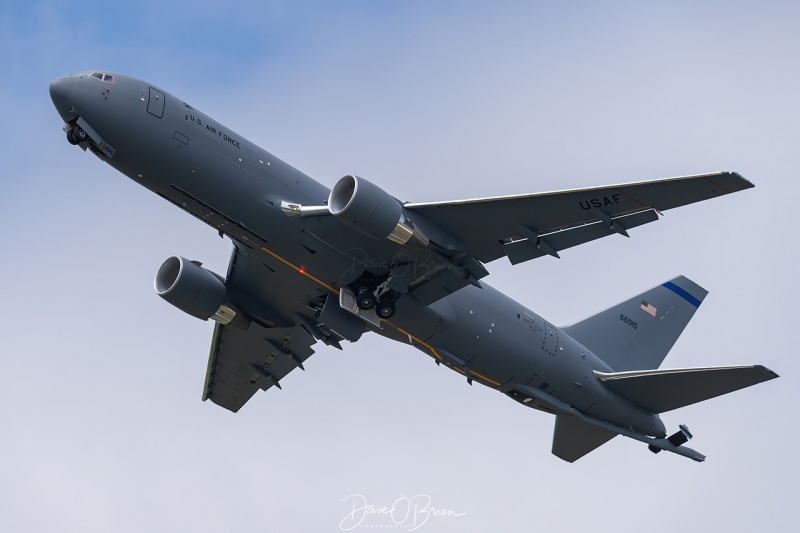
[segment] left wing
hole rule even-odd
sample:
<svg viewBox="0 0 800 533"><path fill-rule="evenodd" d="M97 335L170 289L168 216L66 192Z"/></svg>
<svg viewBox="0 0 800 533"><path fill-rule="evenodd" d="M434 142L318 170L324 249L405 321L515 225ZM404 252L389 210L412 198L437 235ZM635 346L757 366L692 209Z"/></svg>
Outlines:
<svg viewBox="0 0 800 533"><path fill-rule="evenodd" d="M480 286L479 280L489 274L483 264L507 255L512 265L546 255L558 256L558 252L599 238L617 233L627 236L630 229L657 220L661 211L750 188L752 184L735 172L717 173L611 186L555 192L443 202L402 204L401 219L432 238L412 246L393 239L366 236L333 219L328 206L305 206L283 202L282 208L287 215L301 215L305 234L317 240L317 244L335 251L330 257L349 259L344 268L353 276L339 276L345 283L351 283L364 274L383 281L391 280L391 289L410 294L423 303L428 305L470 284ZM380 188L372 187L364 205L377 209Z"/></svg>
<svg viewBox="0 0 800 533"><path fill-rule="evenodd" d="M628 229L657 220L658 212L754 187L751 183L737 173L721 172L709 174L594 188L545 193L433 203L407 203L403 206L412 213L417 212L462 243L470 255L484 263L506 255L514 264L545 255L557 255L558 251L605 236L619 233L627 236Z"/></svg>

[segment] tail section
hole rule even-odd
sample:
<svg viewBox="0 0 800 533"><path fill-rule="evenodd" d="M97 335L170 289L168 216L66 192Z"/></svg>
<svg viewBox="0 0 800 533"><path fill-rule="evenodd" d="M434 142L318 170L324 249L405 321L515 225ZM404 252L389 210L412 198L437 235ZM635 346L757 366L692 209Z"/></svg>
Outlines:
<svg viewBox="0 0 800 533"><path fill-rule="evenodd" d="M607 373L595 372L595 376L610 390L620 396L656 414L683 407L779 377L777 374L763 366L756 365L752 366L676 369Z"/></svg>
<svg viewBox="0 0 800 533"><path fill-rule="evenodd" d="M656 414L683 407L776 378L777 374L760 365L745 366L617 372L613 373L594 372L595 377L607 388L618 395ZM646 443L652 452L657 453L664 450L699 461L705 461L705 455L683 445L693 437L686 426L681 425L679 431L670 436L651 437L637 432L625 424L612 423L590 416L551 398L542 402L552 407L556 415L551 453L568 462L574 462L609 441L618 434ZM540 401L550 396L538 390L525 387L517 387Z"/></svg>
<svg viewBox="0 0 800 533"><path fill-rule="evenodd" d="M617 371L652 369L658 368L706 296L707 291L684 276L679 276L615 306L579 322L561 329L584 345Z"/></svg>
<svg viewBox="0 0 800 533"><path fill-rule="evenodd" d="M594 372L595 377L609 391L655 415L703 401L776 378L777 374L760 365L705 368L663 369L658 368L693 316L707 294L704 289L685 277L680 276L628 300L577 323L561 329L564 333L574 338L613 368L615 372ZM664 450L699 461L704 461L706 456L684 445L693 437L686 426L681 426L679 431L669 436L664 431L654 437L640 433L627 423L625 415L612 423L564 405L560 406L551 401L557 414L552 449L553 454L570 463L577 460L619 434L646 443L653 453ZM540 390L525 390L538 400Z"/></svg>

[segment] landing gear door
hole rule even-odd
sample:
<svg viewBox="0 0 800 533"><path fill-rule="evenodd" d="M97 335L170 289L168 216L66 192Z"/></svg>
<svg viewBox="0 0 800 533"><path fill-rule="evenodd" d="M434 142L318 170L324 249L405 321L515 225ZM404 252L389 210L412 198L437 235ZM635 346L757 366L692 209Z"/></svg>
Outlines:
<svg viewBox="0 0 800 533"><path fill-rule="evenodd" d="M149 113L159 118L163 118L165 95L159 91L151 87L149 90L149 97L147 109L148 113Z"/></svg>

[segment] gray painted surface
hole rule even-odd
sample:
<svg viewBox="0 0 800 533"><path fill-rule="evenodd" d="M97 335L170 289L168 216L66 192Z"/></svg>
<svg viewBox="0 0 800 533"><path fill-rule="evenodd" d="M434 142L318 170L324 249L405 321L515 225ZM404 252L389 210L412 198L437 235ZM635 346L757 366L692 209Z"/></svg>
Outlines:
<svg viewBox="0 0 800 533"><path fill-rule="evenodd" d="M156 275L156 291L169 302L197 318L217 320L202 397L236 413L259 389L282 388L280 381L308 358L316 341L341 349L342 340L358 341L365 329L416 347L473 382L498 390L527 406L555 414L580 417L581 424L598 426L600 434L563 422L557 423L552 453L571 462L608 440L608 428L643 441L655 452L664 449L702 461L704 457L670 438L655 406L695 403L671 398L684 394L685 375L692 375L692 389L714 388L712 397L778 376L770 371L758 372L759 379L741 381L738 373L722 371L662 375L653 387L653 375L630 375L617 382L612 371L657 369L707 293L686 277L679 277L569 328L560 329L478 279L489 274L482 262L495 260L507 250L501 244L522 242L546 256L580 243L617 233L628 237L625 216L654 213L753 187L738 174L728 172L567 192L405 205L375 184L348 174L331 191L168 92L123 74L91 71L56 79L50 85L51 96L68 136L117 170L234 240L235 251L223 287L221 278L184 259L169 258ZM384 320L366 320L339 301L341 292L351 292L365 312L377 312ZM561 235L579 235L570 242Z"/></svg>

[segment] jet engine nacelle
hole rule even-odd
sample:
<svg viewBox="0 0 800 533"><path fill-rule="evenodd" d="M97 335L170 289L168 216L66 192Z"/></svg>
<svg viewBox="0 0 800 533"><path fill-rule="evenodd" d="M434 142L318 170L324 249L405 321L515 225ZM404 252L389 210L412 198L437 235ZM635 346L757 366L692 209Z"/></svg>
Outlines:
<svg viewBox="0 0 800 533"><path fill-rule="evenodd" d="M250 322L227 300L227 292L224 281L216 274L202 267L199 262L190 261L182 257L174 256L167 259L158 270L154 282L155 292L168 302L186 313L203 320L212 319L224 325L231 325L240 329L246 329Z"/></svg>
<svg viewBox="0 0 800 533"><path fill-rule="evenodd" d="M404 213L403 207L399 201L374 184L360 177L349 175L340 179L331 191L328 202L330 213L344 223L359 232L375 239L387 239L400 244L406 244L424 247L428 245L429 239Z"/></svg>

